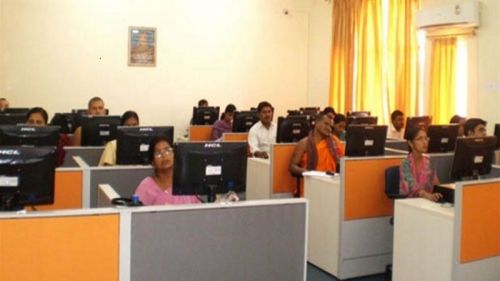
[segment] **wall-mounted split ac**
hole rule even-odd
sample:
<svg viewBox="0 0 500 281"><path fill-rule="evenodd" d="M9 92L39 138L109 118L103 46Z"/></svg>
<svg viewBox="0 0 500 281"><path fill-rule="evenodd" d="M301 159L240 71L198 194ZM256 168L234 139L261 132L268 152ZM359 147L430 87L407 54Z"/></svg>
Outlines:
<svg viewBox="0 0 500 281"><path fill-rule="evenodd" d="M439 7L424 9L417 11L416 18L416 23L418 28L445 27L479 27L480 23L480 3L477 1L468 1L466 2L460 2L455 4L451 4Z"/></svg>

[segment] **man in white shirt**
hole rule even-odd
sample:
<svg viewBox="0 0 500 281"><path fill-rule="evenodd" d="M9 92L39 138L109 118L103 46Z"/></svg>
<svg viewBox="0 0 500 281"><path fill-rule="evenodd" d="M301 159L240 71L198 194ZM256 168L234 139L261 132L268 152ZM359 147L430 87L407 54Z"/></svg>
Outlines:
<svg viewBox="0 0 500 281"><path fill-rule="evenodd" d="M391 113L391 123L388 129L387 134L387 138L392 139L398 139L403 140L404 138L404 114L401 110L396 110Z"/></svg>
<svg viewBox="0 0 500 281"><path fill-rule="evenodd" d="M259 115L260 121L254 124L249 131L248 137L248 141L250 149L251 154L255 157L264 158L268 158L270 153L271 145L276 142L277 126L276 124L272 122L273 118L274 109L270 103L266 101L262 101L264 102L260 102L257 108Z"/></svg>

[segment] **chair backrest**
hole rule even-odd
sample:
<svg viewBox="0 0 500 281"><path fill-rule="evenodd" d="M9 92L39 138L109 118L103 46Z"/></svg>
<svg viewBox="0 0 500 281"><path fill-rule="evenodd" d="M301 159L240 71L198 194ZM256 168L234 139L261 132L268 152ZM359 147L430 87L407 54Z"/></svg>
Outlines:
<svg viewBox="0 0 500 281"><path fill-rule="evenodd" d="M392 167L388 167L385 171L385 192L388 197L392 199L399 198L402 196L399 193L399 166L390 166Z"/></svg>

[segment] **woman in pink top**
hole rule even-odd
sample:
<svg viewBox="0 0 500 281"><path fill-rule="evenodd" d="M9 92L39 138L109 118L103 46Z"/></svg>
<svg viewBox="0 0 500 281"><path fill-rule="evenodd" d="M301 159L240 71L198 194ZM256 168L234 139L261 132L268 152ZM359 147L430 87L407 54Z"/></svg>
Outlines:
<svg viewBox="0 0 500 281"><path fill-rule="evenodd" d="M174 155L173 150L165 137L157 137L152 140L149 147L149 160L154 169L154 175L146 178L140 183L135 192L135 195L139 196L139 200L145 205L183 204L193 204L200 203L200 200L195 196L178 196L172 194L173 172Z"/></svg>

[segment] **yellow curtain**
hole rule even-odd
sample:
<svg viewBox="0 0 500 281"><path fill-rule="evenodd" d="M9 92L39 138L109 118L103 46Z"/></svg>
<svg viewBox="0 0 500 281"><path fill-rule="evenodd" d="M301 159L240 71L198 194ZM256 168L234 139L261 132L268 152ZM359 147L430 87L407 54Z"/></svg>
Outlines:
<svg viewBox="0 0 500 281"><path fill-rule="evenodd" d="M420 0L390 0L388 11L387 52L387 95L386 99L387 103L386 112L386 116L396 109L403 111L408 116L413 116L417 114L418 110L418 81L419 77L418 56L417 30L415 23L415 15L420 5Z"/></svg>
<svg viewBox="0 0 500 281"><path fill-rule="evenodd" d="M355 16L359 0L333 0L333 20L331 60L331 66L330 89L329 101L330 105L334 107L337 112L345 112L352 109L353 75L355 41L354 43L354 33Z"/></svg>
<svg viewBox="0 0 500 281"><path fill-rule="evenodd" d="M455 91L456 63L457 37L445 37L443 38L433 38L432 43L429 89L429 113L433 118L433 124L447 124L450 117L455 114Z"/></svg>
<svg viewBox="0 0 500 281"><path fill-rule="evenodd" d="M384 102L382 98L383 92L383 69L382 60L383 56L382 33L382 2L377 0L365 0L360 2L359 11L356 20L356 41L357 45L356 52L356 70L355 75L356 79L355 102L355 110L370 110L373 116L378 116L380 123L384 123L384 112L383 108Z"/></svg>

